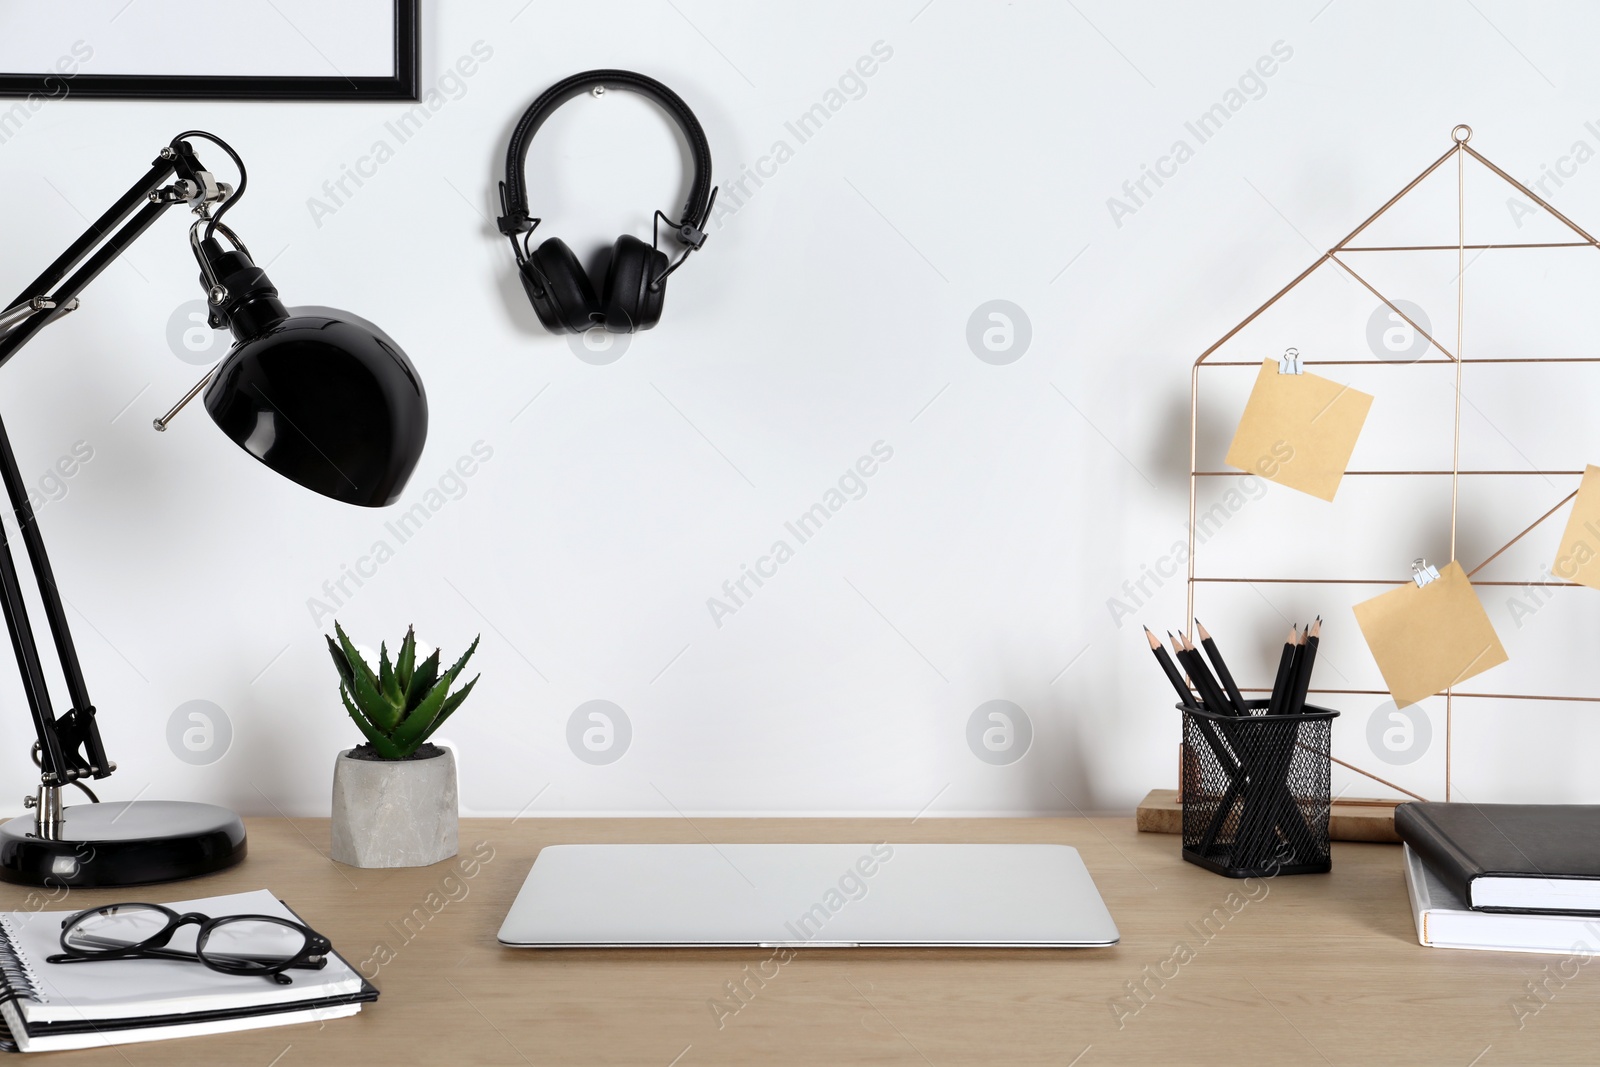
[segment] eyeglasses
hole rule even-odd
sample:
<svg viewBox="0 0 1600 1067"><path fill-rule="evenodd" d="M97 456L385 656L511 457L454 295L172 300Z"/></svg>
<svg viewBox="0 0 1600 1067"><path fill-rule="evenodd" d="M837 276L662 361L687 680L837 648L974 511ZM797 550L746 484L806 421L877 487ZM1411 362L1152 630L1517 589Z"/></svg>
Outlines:
<svg viewBox="0 0 1600 1067"><path fill-rule="evenodd" d="M126 903L85 910L63 920L60 943L65 953L47 957L50 964L129 959L172 959L197 961L214 970L232 975L259 975L280 984L291 984L292 979L281 972L290 969L322 969L332 948L328 939L302 924L266 915L229 915L215 918L198 913L180 913L156 904ZM198 925L193 952L167 947L175 932L189 923Z"/></svg>

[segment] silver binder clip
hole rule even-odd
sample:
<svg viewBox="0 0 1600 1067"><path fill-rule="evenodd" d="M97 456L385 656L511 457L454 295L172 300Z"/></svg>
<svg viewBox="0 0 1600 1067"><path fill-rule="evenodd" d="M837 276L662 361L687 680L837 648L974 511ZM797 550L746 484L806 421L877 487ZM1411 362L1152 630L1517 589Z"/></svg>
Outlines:
<svg viewBox="0 0 1600 1067"><path fill-rule="evenodd" d="M1279 374L1301 375L1304 373L1303 365L1297 348L1292 347L1285 350L1284 354L1278 358Z"/></svg>
<svg viewBox="0 0 1600 1067"><path fill-rule="evenodd" d="M1428 564L1424 558L1417 558L1412 565L1412 581L1420 588L1440 579L1440 574L1436 568Z"/></svg>

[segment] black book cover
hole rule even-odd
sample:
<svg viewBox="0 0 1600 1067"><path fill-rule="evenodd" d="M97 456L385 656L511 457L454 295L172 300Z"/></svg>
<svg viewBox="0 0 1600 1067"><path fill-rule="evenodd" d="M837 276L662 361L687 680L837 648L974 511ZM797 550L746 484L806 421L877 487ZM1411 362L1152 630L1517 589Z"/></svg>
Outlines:
<svg viewBox="0 0 1600 1067"><path fill-rule="evenodd" d="M1473 908L1472 881L1485 876L1600 881L1600 806L1439 803L1412 803L1398 805L1395 812L1395 831L1420 856L1429 869ZM1566 910L1529 908L1489 910Z"/></svg>

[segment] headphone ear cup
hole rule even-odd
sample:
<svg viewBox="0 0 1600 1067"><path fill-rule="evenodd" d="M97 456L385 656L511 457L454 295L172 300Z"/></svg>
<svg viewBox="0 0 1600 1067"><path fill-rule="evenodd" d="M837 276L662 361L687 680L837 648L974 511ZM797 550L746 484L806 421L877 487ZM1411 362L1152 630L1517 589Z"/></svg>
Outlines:
<svg viewBox="0 0 1600 1067"><path fill-rule="evenodd" d="M602 289L601 303L606 330L617 333L631 333L652 328L659 322L664 302L664 280L652 290L650 283L667 269L667 256L633 235L621 235L615 242Z"/></svg>
<svg viewBox="0 0 1600 1067"><path fill-rule="evenodd" d="M524 288L542 324L553 333L582 333L591 328L600 314L601 307L587 274L571 249L560 238L550 238L543 242L522 266L521 275Z"/></svg>

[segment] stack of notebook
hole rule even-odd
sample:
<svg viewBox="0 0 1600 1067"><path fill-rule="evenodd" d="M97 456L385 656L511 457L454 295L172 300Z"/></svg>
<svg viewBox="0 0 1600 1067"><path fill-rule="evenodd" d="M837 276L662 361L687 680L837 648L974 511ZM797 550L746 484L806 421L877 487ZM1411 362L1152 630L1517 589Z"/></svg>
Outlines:
<svg viewBox="0 0 1600 1067"><path fill-rule="evenodd" d="M1593 954L1600 951L1600 806L1560 805L1483 805L1452 803L1407 803L1396 808L1395 827L1404 842L1405 871L1419 939L1425 946L1570 954L1581 949Z"/></svg>
<svg viewBox="0 0 1600 1067"><path fill-rule="evenodd" d="M0 1050L24 1052L84 1048L275 1026L355 1015L363 1003L377 999L377 990L334 953L322 970L291 970L292 984L282 986L259 976L226 975L193 961L150 959L51 964L45 958L60 951L61 921L73 911L0 912L0 1015L10 1036L0 1033ZM302 921L268 891L260 891L166 904L175 911L210 915L261 914ZM172 948L193 948L195 927L187 926L174 935Z"/></svg>

